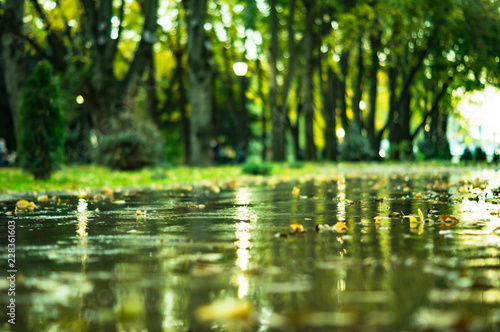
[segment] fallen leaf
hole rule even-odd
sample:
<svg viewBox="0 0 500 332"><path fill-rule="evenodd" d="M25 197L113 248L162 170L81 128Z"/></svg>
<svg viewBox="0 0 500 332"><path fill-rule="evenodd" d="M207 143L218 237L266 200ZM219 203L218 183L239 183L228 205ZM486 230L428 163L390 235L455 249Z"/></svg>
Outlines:
<svg viewBox="0 0 500 332"><path fill-rule="evenodd" d="M426 222L424 220L424 216L421 210L419 209L418 208L418 213L420 218L420 222L422 223Z"/></svg>
<svg viewBox="0 0 500 332"><path fill-rule="evenodd" d="M206 322L209 321L245 321L250 319L253 311L253 305L249 302L244 300L234 299L229 298L227 299L217 300L211 304L203 305L196 309L196 315L198 320Z"/></svg>
<svg viewBox="0 0 500 332"><path fill-rule="evenodd" d="M27 209L32 210L36 207L37 207L34 202L29 202L25 200L21 200L16 203L16 207L20 209Z"/></svg>
<svg viewBox="0 0 500 332"><path fill-rule="evenodd" d="M393 212L389 213L388 217L391 218L399 218L401 217L401 213L397 212Z"/></svg>
<svg viewBox="0 0 500 332"><path fill-rule="evenodd" d="M331 227L329 225L325 224L317 224L315 228L318 232L324 231L331 230Z"/></svg>
<svg viewBox="0 0 500 332"><path fill-rule="evenodd" d="M103 194L105 195L109 195L113 194L114 191L110 188L108 187L104 187L103 190Z"/></svg>
<svg viewBox="0 0 500 332"><path fill-rule="evenodd" d="M410 224L417 224L418 222L418 221L415 216L411 215L406 216L404 216L409 218L409 220Z"/></svg>
<svg viewBox="0 0 500 332"><path fill-rule="evenodd" d="M347 227L346 223L342 221L338 221L332 228L332 230L337 231L335 232L341 233L346 232L348 228Z"/></svg>
<svg viewBox="0 0 500 332"><path fill-rule="evenodd" d="M28 206L29 202L26 200L19 200L16 204L16 206L20 209L26 209Z"/></svg>
<svg viewBox="0 0 500 332"><path fill-rule="evenodd" d="M442 215L438 217L442 222L449 223L457 222L460 220L450 215Z"/></svg>
<svg viewBox="0 0 500 332"><path fill-rule="evenodd" d="M302 225L298 223L294 223L289 226L291 227L293 231L297 232L301 232L305 230L304 229L303 225Z"/></svg>
<svg viewBox="0 0 500 332"><path fill-rule="evenodd" d="M126 203L125 200L111 200L111 203L118 204L124 204Z"/></svg>

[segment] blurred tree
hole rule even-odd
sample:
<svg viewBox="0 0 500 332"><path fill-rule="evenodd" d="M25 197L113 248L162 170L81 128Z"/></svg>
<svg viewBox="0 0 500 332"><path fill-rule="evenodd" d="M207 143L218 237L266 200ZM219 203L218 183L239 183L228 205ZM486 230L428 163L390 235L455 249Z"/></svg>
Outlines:
<svg viewBox="0 0 500 332"><path fill-rule="evenodd" d="M112 0L101 0L97 2L90 0L80 0L79 7L77 3L69 4L65 1L55 1L56 7L50 11L46 10L39 0L30 0L33 9L42 23L43 33L38 33L33 29L24 36L33 48L43 57L50 61L57 73L66 73L70 67L75 66L83 77L80 82L79 91L83 96L90 112L94 128L105 134L110 128L110 124L116 116L128 106L126 100L132 88L147 67L153 45L156 41L158 0L145 0L141 2L144 18L140 38L135 51L127 51L133 55L122 76L117 75L116 68L118 60L124 61L118 47L123 35L126 0L120 1L119 7L115 8ZM55 9L59 9L60 13L56 16Z"/></svg>
<svg viewBox="0 0 500 332"><path fill-rule="evenodd" d="M11 113L13 130L16 138L16 145L19 146L20 135L19 134L19 123L20 119L19 112L26 76L26 62L25 41L23 37L24 0L6 0L4 4L0 4L3 11L0 22L0 32L2 56L4 65L3 69L5 86L8 94L8 100Z"/></svg>
<svg viewBox="0 0 500 332"><path fill-rule="evenodd" d="M213 129L211 125L212 109L212 94L213 90L212 81L213 69L212 71L213 59L211 53L212 48L211 43L205 34L204 25L206 21L207 9L207 0L183 0L183 4L185 8L188 31L188 45L189 83L189 98L191 111L190 128L190 137L191 147L190 164L194 166L207 166L212 164L211 149L210 144L213 139Z"/></svg>
<svg viewBox="0 0 500 332"><path fill-rule="evenodd" d="M315 115L313 78L314 68L314 50L316 49L315 22L317 14L316 11L316 0L303 0L306 14L305 30L303 35L304 67L303 94L305 125L305 136L306 140L305 157L306 160L317 160L315 143L314 142L314 115Z"/></svg>
<svg viewBox="0 0 500 332"><path fill-rule="evenodd" d="M272 157L273 161L286 161L285 146L285 129L286 127L285 116L282 109L278 106L278 70L277 66L279 55L279 25L277 4L277 0L269 0L270 12L269 24L270 36L270 56L269 61L270 67L269 96L268 94L271 115L272 137Z"/></svg>

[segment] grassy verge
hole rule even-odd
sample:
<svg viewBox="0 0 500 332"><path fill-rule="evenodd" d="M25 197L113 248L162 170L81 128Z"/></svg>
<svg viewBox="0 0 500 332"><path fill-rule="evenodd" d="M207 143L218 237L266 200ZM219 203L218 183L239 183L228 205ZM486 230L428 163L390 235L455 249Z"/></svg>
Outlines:
<svg viewBox="0 0 500 332"><path fill-rule="evenodd" d="M114 188L119 187L133 187L166 186L185 183L228 181L236 179L254 178L250 175L243 175L241 166L234 165L205 168L190 168L185 166L168 169L158 167L145 169L138 171L116 171L92 165L84 166L68 166L57 172L49 180L41 181L35 181L31 175L18 168L0 168L0 193L6 193L36 191L59 191L108 187ZM423 163L419 164L399 163L362 163L358 164L346 163L306 163L300 167L287 164L273 164L273 170L271 176L278 176L286 178L293 178L321 176L332 176L341 172L376 172L399 171L409 172L415 170L457 167L448 163Z"/></svg>

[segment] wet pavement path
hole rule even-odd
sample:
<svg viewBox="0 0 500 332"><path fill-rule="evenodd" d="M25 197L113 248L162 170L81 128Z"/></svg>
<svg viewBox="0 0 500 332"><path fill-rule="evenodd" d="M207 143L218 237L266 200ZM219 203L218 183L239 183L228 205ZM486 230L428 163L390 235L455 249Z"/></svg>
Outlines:
<svg viewBox="0 0 500 332"><path fill-rule="evenodd" d="M455 330L500 331L500 172L490 169L457 171L344 172L308 179L258 178L250 182L206 182L199 186L183 186L157 190L102 190L75 195L63 194L24 198L37 207L20 205L15 212L17 200L3 201L0 207L0 229L2 247L7 249L9 224L15 224L15 281L16 326L17 331L301 331L390 331ZM4 309L9 302L9 280L3 277L0 281L0 303ZM0 252L2 274L7 275L7 250ZM2 314L0 330L10 331L9 316Z"/></svg>

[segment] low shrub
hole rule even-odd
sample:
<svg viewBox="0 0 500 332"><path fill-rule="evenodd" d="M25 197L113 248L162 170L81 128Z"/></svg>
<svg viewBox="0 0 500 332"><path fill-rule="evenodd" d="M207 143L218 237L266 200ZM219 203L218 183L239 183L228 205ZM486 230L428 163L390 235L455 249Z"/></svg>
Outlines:
<svg viewBox="0 0 500 332"><path fill-rule="evenodd" d="M289 167L293 169L301 169L305 167L306 165L306 163L302 161L294 161L289 163Z"/></svg>
<svg viewBox="0 0 500 332"><path fill-rule="evenodd" d="M341 151L340 155L342 160L349 161L363 161L370 160L374 157L372 152L370 148L370 143L367 137L362 134L360 128L354 121L348 129L345 136L344 141L341 146Z"/></svg>
<svg viewBox="0 0 500 332"><path fill-rule="evenodd" d="M109 134L105 134L98 138L98 144L95 153L95 159L97 163L119 170L134 170L143 168L143 167L157 164L161 159L163 155L163 139L161 134L153 123L149 120L140 118L130 112L123 112L112 125L112 128Z"/></svg>
<svg viewBox="0 0 500 332"><path fill-rule="evenodd" d="M260 162L246 162L242 167L242 171L244 174L259 175L267 175L271 174L272 170L272 166L270 163Z"/></svg>

